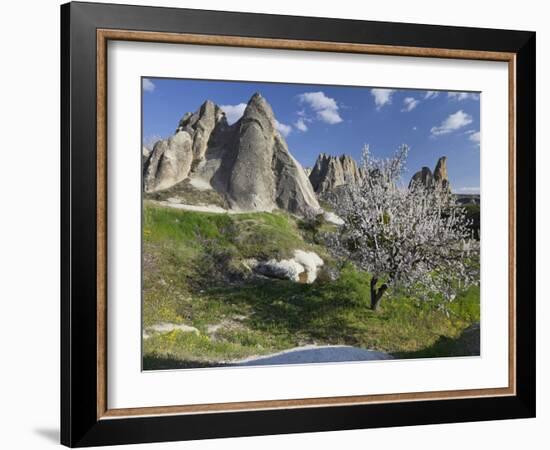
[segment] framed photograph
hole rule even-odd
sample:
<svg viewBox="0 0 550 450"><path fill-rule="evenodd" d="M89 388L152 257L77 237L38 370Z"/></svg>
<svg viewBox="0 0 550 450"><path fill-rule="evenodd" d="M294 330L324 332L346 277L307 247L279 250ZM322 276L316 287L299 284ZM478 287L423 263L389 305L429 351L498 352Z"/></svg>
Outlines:
<svg viewBox="0 0 550 450"><path fill-rule="evenodd" d="M62 100L62 194L61 441L70 447L535 417L535 32L516 31L69 2L61 7Z"/></svg>

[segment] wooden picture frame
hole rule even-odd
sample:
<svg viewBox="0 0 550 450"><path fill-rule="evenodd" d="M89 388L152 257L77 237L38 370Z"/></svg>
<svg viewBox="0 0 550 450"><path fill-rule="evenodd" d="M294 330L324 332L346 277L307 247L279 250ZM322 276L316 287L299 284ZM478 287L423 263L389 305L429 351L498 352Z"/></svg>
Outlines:
<svg viewBox="0 0 550 450"><path fill-rule="evenodd" d="M69 446L83 446L336 430L377 427L534 417L535 409L535 33L529 32L237 13L85 3L76 2L61 6L61 140L62 144L61 167L62 181L61 278L61 442ZM107 141L106 97L107 93L107 43L114 40L316 51L499 61L507 62L509 70L509 224L509 382L506 388L261 401L121 409L110 409L107 404L107 309L106 305L107 243L106 205Z"/></svg>

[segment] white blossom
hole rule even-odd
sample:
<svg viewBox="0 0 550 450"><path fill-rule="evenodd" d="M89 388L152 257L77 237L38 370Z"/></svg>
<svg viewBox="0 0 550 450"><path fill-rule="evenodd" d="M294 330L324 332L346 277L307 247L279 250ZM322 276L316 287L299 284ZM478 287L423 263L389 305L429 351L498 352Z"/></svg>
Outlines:
<svg viewBox="0 0 550 450"><path fill-rule="evenodd" d="M392 158L380 159L371 156L368 145L364 147L362 164L366 177L362 184L350 185L333 205L338 215L344 222L338 233L327 236L327 243L335 254L352 262L359 268L372 274L371 289L371 306L375 309L382 295L388 287L404 288L424 299L428 293L439 293L444 299L452 301L458 289L479 281L479 264L472 263L479 252L479 243L473 239L464 209L458 206L449 190L439 185L428 188L419 183L407 188L399 185L409 148L403 144ZM382 286L377 287L378 280L382 282Z"/></svg>

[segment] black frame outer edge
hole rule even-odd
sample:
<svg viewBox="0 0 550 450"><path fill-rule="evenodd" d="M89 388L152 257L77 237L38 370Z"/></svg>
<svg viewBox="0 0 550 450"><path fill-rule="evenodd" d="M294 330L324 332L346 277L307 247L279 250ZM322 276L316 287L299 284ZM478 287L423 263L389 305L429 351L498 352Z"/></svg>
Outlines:
<svg viewBox="0 0 550 450"><path fill-rule="evenodd" d="M535 33L530 32L317 18L89 3L70 3L61 6L61 327L61 443L71 447L321 431L534 417L535 411L535 245ZM272 38L280 38L508 52L517 53L517 294L517 354L517 396L481 398L239 412L126 418L106 420L96 420L96 201L96 28L125 29L166 32L182 32Z"/></svg>
<svg viewBox="0 0 550 450"><path fill-rule="evenodd" d="M536 409L536 276L535 272L536 256L536 224L535 220L536 202L536 39L535 33L529 33L529 38L517 52L516 71L516 194L517 201L516 206L516 324L516 367L517 393L534 416Z"/></svg>
<svg viewBox="0 0 550 450"><path fill-rule="evenodd" d="M66 444L71 442L70 428L71 430L70 385L71 374L70 365L70 294L69 290L70 282L70 211L69 197L70 187L70 88L70 16L68 7L62 7L61 12L61 45L60 52L61 56L60 103L61 120L60 125L61 151L60 166L61 180L60 189L61 195L60 222L61 226L60 271L61 306L61 315L60 319L61 327L60 333L61 343L60 373L61 411L61 442Z"/></svg>

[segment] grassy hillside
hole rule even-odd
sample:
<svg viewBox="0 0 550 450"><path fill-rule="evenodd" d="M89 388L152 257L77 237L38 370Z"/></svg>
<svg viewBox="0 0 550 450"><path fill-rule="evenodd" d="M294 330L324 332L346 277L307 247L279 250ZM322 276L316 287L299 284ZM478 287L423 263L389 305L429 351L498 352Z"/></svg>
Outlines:
<svg viewBox="0 0 550 450"><path fill-rule="evenodd" d="M233 215L192 212L161 207L146 201L144 205L143 250L143 329L159 323L185 324L196 328L196 332L174 331L153 334L144 341L144 369L208 366L255 355L260 355L308 344L345 344L395 353L402 357L438 356L442 354L460 354L467 351L459 345L441 346L442 339L454 342L469 325L479 321L479 289L474 287L460 294L445 312L437 307L436 300L421 302L391 291L382 302L381 311L375 313L368 308L368 291L369 275L348 266L343 269L337 281L330 281L324 276L311 285L282 280L263 279L252 275L244 262L247 258L280 259L291 257L295 249L314 251L324 259L328 267L336 266L324 248L316 243L316 230L285 213L254 213ZM318 224L326 230L327 224Z"/></svg>

